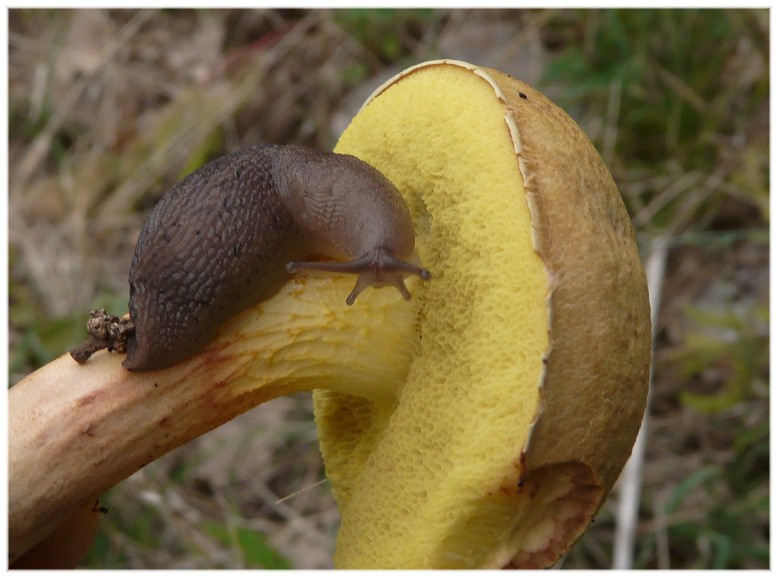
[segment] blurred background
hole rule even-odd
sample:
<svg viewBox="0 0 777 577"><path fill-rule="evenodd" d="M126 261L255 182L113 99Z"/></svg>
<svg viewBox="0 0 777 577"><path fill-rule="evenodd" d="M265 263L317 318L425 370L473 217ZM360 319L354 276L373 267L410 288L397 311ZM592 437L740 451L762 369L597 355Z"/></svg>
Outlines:
<svg viewBox="0 0 777 577"><path fill-rule="evenodd" d="M642 489L632 562L635 568L769 568L769 65L769 14L767 10L437 10L372 9L311 10L15 10L9 10L9 204L10 384L84 340L86 311L102 307L120 315L127 309L129 264L139 230L151 207L172 184L211 158L260 142L299 143L329 149L371 91L392 74L421 61L445 56L495 68L532 83L572 115L596 145L614 175L632 217L646 262L658 262L649 275L661 294L656 336L654 384L641 478ZM275 399L152 463L102 497L107 513L86 566L98 568L330 568L338 517L318 453L309 395ZM612 567L617 489L588 531L558 565L567 569Z"/></svg>

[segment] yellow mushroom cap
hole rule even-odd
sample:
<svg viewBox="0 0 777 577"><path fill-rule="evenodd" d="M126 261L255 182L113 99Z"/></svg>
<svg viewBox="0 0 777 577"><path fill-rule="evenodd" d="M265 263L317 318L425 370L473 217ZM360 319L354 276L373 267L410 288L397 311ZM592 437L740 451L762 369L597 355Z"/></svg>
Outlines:
<svg viewBox="0 0 777 577"><path fill-rule="evenodd" d="M342 517L335 563L344 568L411 568L540 567L552 564L586 528L628 457L644 411L650 353L650 325L646 284L630 221L615 184L594 147L571 118L532 87L498 72L455 61L434 61L408 69L379 88L344 132L335 151L356 155L381 170L403 193L415 222L419 257L434 275L431 283L413 288L419 302L418 339L405 383L398 388L395 402L380 403L331 391L316 391L314 398L322 452Z"/></svg>

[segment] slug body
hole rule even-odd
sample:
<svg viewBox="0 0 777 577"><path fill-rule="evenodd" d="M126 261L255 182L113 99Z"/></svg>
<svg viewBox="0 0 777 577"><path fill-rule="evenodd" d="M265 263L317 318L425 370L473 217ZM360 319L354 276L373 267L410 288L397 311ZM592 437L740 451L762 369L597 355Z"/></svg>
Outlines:
<svg viewBox="0 0 777 577"><path fill-rule="evenodd" d="M183 179L162 197L143 226L131 264L129 312L135 327L123 366L131 370L164 369L199 352L226 320L245 309L274 295L293 273L306 269L359 274L356 286L345 301L350 305L366 286L395 285L407 300L410 296L403 278L412 273L428 279L431 273L413 263L415 238L410 214L397 188L377 170L353 156L328 153L300 146L259 145L220 157Z"/></svg>

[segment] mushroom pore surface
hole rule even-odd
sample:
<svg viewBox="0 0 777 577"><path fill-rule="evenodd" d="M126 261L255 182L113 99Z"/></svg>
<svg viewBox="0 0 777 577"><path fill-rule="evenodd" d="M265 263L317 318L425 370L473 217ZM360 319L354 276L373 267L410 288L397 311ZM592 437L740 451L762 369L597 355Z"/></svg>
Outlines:
<svg viewBox="0 0 777 577"><path fill-rule="evenodd" d="M419 349L394 407L325 392L316 393L316 408L325 460L343 516L336 563L356 567L488 567L492 548L513 528L517 484L521 473L520 458L538 409L544 355L548 347L547 273L532 244L531 221L518 163L504 120L504 109L488 83L455 67L435 67L399 80L365 106L341 138L336 150L353 154L380 168L403 193L415 221L418 254L435 276L421 297L423 306ZM374 537L355 539L355 532L368 525L380 526Z"/></svg>

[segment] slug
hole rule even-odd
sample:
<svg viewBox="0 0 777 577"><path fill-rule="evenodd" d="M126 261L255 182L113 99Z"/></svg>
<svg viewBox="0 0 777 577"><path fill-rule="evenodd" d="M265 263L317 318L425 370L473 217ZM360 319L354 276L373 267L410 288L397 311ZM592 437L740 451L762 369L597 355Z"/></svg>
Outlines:
<svg viewBox="0 0 777 577"><path fill-rule="evenodd" d="M245 309L274 295L293 273L307 269L360 275L346 302L349 306L367 286L394 285L407 300L411 297L403 281L406 275L417 275L426 280L432 276L414 257L415 236L409 211L397 188L374 167L350 155L328 153L300 146L260 145L224 155L184 178L161 198L142 228L131 263L129 313L136 331L129 336L124 367L131 370L163 369L178 363L200 351L226 320Z"/></svg>

